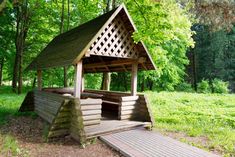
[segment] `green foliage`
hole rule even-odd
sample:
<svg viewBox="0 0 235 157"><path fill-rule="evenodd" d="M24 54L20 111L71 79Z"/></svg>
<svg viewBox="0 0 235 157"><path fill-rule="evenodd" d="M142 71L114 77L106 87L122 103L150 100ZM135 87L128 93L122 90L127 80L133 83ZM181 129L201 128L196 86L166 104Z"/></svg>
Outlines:
<svg viewBox="0 0 235 157"><path fill-rule="evenodd" d="M155 124L155 128L169 131L174 132L186 133L189 136L196 137L199 139L202 137L206 137L207 140L202 143L201 142L197 142L198 140L193 141L194 145L202 147L209 150L215 150L220 152L226 156L232 156L235 152L234 148L235 138L235 95L233 94L203 94L193 93L171 92L162 92L158 93L154 92L146 92L147 95L150 101L150 105L153 112L154 118L156 122ZM207 144L202 144L205 142ZM185 140L187 141L187 137Z"/></svg>
<svg viewBox="0 0 235 157"><path fill-rule="evenodd" d="M86 74L85 77L85 88L92 89L96 89L100 90L101 88L102 79L102 75L100 74Z"/></svg>
<svg viewBox="0 0 235 157"><path fill-rule="evenodd" d="M190 52L195 54L196 73L197 78L198 82L205 78L211 81L216 78L226 81L228 81L230 85L230 89L234 91L235 89L235 81L234 83L235 77L235 72L234 74L235 68L235 27L229 32L222 30L214 32L211 32L208 27L201 25L194 25L193 29L198 33L194 36L194 38L196 42L195 48Z"/></svg>
<svg viewBox="0 0 235 157"><path fill-rule="evenodd" d="M188 83L184 82L180 83L179 85L177 85L175 89L178 91L188 92L192 92L195 90L192 89L192 85Z"/></svg>
<svg viewBox="0 0 235 157"><path fill-rule="evenodd" d="M166 90L173 90L175 85L179 84L183 80L185 65L188 64L188 60L185 54L188 47L193 46L193 40L191 37L193 33L190 29L192 25L190 21L190 17L186 14L185 10L181 9L178 4L174 0L166 1L160 1L154 2L150 0L138 1L131 1L126 1L127 7L136 25L138 30L133 36L136 42L142 40L147 46L152 57L158 68L158 71L146 72L144 77L149 79L154 82L154 86L159 89Z"/></svg>
<svg viewBox="0 0 235 157"><path fill-rule="evenodd" d="M211 88L208 80L202 80L201 82L197 84L197 89L199 93L211 93Z"/></svg>
<svg viewBox="0 0 235 157"><path fill-rule="evenodd" d="M214 94L215 93L228 93L229 92L228 87L228 82L224 82L224 81L218 79L214 79L212 82L212 86Z"/></svg>

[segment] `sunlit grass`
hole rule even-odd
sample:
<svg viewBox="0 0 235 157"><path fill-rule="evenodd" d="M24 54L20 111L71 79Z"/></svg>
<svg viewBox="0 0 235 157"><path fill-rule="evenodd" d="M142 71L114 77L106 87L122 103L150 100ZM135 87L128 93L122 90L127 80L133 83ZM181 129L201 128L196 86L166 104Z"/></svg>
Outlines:
<svg viewBox="0 0 235 157"><path fill-rule="evenodd" d="M181 132L185 133L189 136L196 137L203 136L209 138L209 146L205 149L215 149L220 151L226 156L234 155L235 153L235 100L235 94L220 95L222 94L203 94L191 93L169 92L162 92L158 93L154 92L147 92L148 97L150 101L151 106L156 123L155 127L159 129L176 132Z"/></svg>

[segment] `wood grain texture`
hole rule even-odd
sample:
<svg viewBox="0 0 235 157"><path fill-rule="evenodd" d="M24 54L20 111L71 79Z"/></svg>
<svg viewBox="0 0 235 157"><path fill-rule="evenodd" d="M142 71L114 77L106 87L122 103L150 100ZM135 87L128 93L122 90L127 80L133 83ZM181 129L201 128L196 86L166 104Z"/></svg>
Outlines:
<svg viewBox="0 0 235 157"><path fill-rule="evenodd" d="M100 139L113 148L117 150L127 157L219 157L219 156L208 152L203 150L186 144L173 139L162 135L158 133L141 129L134 129L136 130L132 130L101 136Z"/></svg>

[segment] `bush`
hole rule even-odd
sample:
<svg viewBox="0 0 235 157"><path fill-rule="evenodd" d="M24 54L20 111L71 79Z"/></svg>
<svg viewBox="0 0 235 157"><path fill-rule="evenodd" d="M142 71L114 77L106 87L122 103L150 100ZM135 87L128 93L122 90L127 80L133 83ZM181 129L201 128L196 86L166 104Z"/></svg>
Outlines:
<svg viewBox="0 0 235 157"><path fill-rule="evenodd" d="M175 89L178 91L191 92L193 92L194 91L191 84L184 82L182 83L178 85L177 85Z"/></svg>
<svg viewBox="0 0 235 157"><path fill-rule="evenodd" d="M212 86L214 94L215 93L228 93L229 91L228 86L229 86L228 82L224 82L224 81L218 79L214 79L212 82Z"/></svg>
<svg viewBox="0 0 235 157"><path fill-rule="evenodd" d="M201 82L197 84L197 88L199 93L211 93L211 89L209 83L209 81L207 80L202 80Z"/></svg>

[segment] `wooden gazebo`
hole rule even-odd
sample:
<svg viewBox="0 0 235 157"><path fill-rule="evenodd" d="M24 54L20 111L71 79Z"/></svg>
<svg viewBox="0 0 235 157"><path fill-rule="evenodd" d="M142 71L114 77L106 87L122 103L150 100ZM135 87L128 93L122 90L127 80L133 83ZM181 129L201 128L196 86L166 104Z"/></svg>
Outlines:
<svg viewBox="0 0 235 157"><path fill-rule="evenodd" d="M24 101L21 106L20 111L35 111L41 117L47 121L50 125L48 136L49 138L61 136L69 134L74 138L82 142L86 141L87 139L112 132L135 127L151 127L153 122L146 98L144 95L137 94L137 74L138 70L154 70L155 67L151 58L142 42L134 43L132 38L132 34L136 29L124 5L122 5L117 8L69 31L59 35L54 38L32 62L27 68L27 70L37 70L38 85L38 89L28 93ZM115 92L102 90L84 90L84 73L115 72L124 72L131 71L131 93ZM50 68L67 66L74 65L75 69L75 79L74 88L42 88L42 70Z"/></svg>

